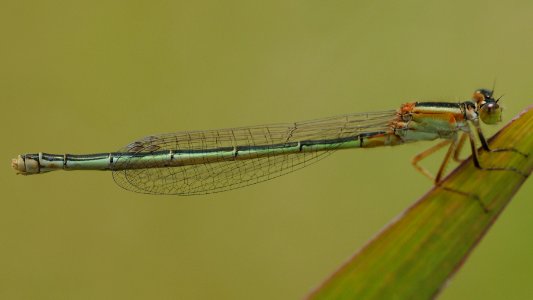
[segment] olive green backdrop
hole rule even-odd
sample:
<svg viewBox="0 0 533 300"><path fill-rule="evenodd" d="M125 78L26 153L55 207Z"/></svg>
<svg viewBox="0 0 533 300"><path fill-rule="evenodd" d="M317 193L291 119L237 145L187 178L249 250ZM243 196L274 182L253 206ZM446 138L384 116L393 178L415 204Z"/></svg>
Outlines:
<svg viewBox="0 0 533 300"><path fill-rule="evenodd" d="M262 184L220 194L192 197L150 196L131 193L117 187L107 172L61 172L32 176L16 176L9 166L10 159L21 153L45 151L51 153L84 153L113 151L144 135L182 130L206 129L310 119L338 114L396 108L404 101L429 100L457 101L467 99L477 87L491 87L496 78L496 95L504 94L505 122L533 102L533 1L387 1L171 1L2 1L0 8L1 193L0 199L0 299L299 299L308 293L382 228L433 185L409 165L412 156L433 144L423 143L392 148L342 151L308 168ZM441 299L523 299L533 294L533 238L533 185L530 179L443 293ZM437 155L427 160L424 165L436 169L442 157Z"/></svg>

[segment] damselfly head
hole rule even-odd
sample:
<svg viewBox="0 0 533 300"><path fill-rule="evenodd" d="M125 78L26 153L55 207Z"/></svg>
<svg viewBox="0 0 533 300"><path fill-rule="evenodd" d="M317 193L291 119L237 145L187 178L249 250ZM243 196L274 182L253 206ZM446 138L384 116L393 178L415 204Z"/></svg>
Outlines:
<svg viewBox="0 0 533 300"><path fill-rule="evenodd" d="M478 112L481 119L484 123L489 124L495 124L501 121L502 113L502 109L498 103L499 99L494 99L492 90L484 89L480 89L475 92L473 96L473 100L477 102L478 108Z"/></svg>

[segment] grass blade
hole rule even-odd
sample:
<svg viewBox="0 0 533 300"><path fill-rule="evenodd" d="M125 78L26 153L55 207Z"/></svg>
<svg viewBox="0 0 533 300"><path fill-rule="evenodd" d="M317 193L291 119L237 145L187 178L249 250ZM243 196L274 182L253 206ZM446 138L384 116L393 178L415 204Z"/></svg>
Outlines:
<svg viewBox="0 0 533 300"><path fill-rule="evenodd" d="M399 218L389 225L328 279L316 290L309 295L308 299L430 299L436 296L453 273L457 271L527 178L512 171L489 171L476 169L469 158L452 172L441 184L447 188L435 187L402 214ZM513 152L481 153L480 162L485 167L514 167L529 176L533 168L533 105L514 119L489 140L491 148L504 148L513 147L530 155L526 158ZM488 212L485 212L476 198L447 190L446 188L479 196Z"/></svg>

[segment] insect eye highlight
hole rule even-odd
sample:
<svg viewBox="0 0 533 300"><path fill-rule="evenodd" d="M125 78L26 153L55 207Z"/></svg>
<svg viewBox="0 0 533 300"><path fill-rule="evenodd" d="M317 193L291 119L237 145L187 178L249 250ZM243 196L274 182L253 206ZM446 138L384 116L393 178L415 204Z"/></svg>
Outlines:
<svg viewBox="0 0 533 300"><path fill-rule="evenodd" d="M502 109L496 101L493 100L491 101L484 102L480 105L479 110L479 114L482 121L487 124L495 124L501 121L502 111Z"/></svg>

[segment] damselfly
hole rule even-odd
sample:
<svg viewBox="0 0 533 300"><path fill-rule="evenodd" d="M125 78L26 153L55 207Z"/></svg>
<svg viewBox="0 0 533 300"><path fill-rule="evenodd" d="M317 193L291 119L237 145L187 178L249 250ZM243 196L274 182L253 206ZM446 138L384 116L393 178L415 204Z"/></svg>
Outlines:
<svg viewBox="0 0 533 300"><path fill-rule="evenodd" d="M458 155L466 139L470 140L473 163L477 168L487 170L505 170L523 174L514 168L486 168L481 166L476 145L476 134L485 152L512 151L524 156L528 156L514 148L491 149L481 131L480 120L487 124L495 124L501 121L502 110L490 89L476 90L471 100L457 103L439 102L413 102L402 104L398 110L350 114L302 122L202 131L189 131L149 136L134 142L116 152L83 155L38 153L20 155L12 161L12 167L22 175L36 174L57 170L108 170L113 172L114 179L119 186L135 192L153 194L198 195L219 192L247 186L283 175L313 163L340 149L391 146L425 140L444 139L440 143L417 155L412 162L415 168L438 184L441 180L446 166L451 159L459 160ZM419 165L419 161L445 146L450 146L435 177Z"/></svg>

